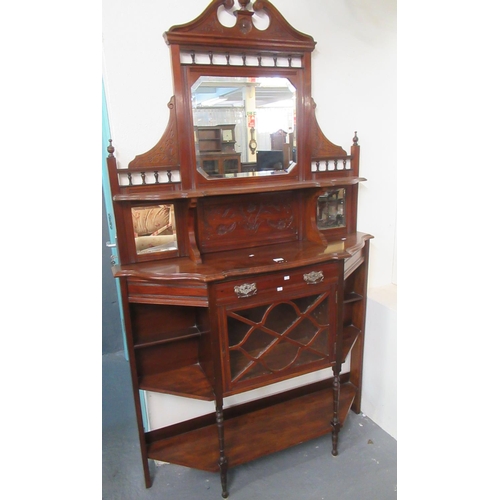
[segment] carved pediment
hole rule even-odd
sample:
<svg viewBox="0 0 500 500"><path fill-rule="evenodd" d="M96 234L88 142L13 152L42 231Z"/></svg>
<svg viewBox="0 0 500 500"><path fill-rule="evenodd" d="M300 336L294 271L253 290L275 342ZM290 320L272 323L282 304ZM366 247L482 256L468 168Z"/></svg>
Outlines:
<svg viewBox="0 0 500 500"><path fill-rule="evenodd" d="M219 8L223 6L229 10L234 6L234 0L213 0L204 12L192 22L172 27L164 36L167 43L176 43L182 45L227 48L247 47L250 40L253 47L263 52L288 51L311 52L315 48L315 43L312 37L294 29L268 0L255 0L251 6L253 10L249 10L250 0L238 0L241 8L234 11L236 22L234 26L228 27L223 25L220 21L218 15ZM257 29L252 18L257 11L269 16L269 24L265 30Z"/></svg>

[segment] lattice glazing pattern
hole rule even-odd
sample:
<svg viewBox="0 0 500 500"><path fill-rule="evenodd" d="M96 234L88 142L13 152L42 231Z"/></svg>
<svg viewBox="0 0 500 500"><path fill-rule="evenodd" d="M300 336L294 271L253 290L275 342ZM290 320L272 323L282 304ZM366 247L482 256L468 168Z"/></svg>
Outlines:
<svg viewBox="0 0 500 500"><path fill-rule="evenodd" d="M325 293L228 312L228 338L231 378L233 383L284 371L288 369L327 359L329 350L328 339L329 324L328 317L329 292Z"/></svg>

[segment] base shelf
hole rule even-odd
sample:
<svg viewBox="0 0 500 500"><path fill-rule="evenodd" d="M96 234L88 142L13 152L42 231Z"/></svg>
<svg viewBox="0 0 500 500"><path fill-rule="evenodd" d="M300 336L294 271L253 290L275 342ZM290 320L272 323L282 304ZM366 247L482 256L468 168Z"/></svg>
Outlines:
<svg viewBox="0 0 500 500"><path fill-rule="evenodd" d="M288 448L331 432L331 422L333 414L333 398L332 379L307 386L309 391L314 385L314 392L307 392L302 388L290 391L255 402L226 409L224 425L225 453L230 467L237 466L269 454ZM219 472L219 445L214 413L192 421L195 428L187 429L186 424L179 428L179 433L172 429L177 426L152 431L146 435L148 458L212 472ZM348 382L341 385L340 396L340 423L344 423L357 392L356 387ZM246 437L242 439L242 428Z"/></svg>

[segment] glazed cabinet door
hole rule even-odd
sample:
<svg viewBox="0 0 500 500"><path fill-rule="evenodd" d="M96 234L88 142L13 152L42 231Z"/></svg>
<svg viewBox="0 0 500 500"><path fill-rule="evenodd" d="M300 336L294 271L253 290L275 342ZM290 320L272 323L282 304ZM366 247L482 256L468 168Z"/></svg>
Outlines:
<svg viewBox="0 0 500 500"><path fill-rule="evenodd" d="M336 335L337 265L324 264L242 280L237 280L218 286L216 294L220 302L218 308L222 354L222 366L224 391L226 395L257 387L327 367L333 363Z"/></svg>

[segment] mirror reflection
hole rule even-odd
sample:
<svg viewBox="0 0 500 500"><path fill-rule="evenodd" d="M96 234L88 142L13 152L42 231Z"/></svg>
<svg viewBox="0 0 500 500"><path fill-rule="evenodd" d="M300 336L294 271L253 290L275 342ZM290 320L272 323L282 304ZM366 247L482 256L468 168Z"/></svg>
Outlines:
<svg viewBox="0 0 500 500"><path fill-rule="evenodd" d="M192 86L192 104L197 164L198 169L210 178L287 174L294 166L297 158L295 129L296 119L296 89L287 78L275 77L220 77L202 76Z"/></svg>
<svg viewBox="0 0 500 500"><path fill-rule="evenodd" d="M135 207L131 208L136 250L138 255L160 252L177 249L177 241L175 223L174 204L167 204L165 205L154 205Z"/></svg>
<svg viewBox="0 0 500 500"><path fill-rule="evenodd" d="M317 204L317 227L322 230L340 227L345 227L345 189L343 188L329 190L319 196Z"/></svg>

